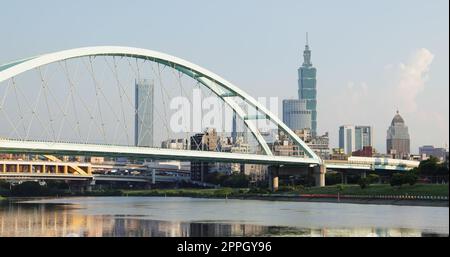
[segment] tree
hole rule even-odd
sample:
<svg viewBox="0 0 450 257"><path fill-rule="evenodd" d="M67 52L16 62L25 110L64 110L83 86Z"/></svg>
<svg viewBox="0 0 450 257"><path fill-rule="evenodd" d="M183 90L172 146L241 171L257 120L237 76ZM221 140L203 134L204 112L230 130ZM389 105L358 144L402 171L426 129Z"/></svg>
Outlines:
<svg viewBox="0 0 450 257"><path fill-rule="evenodd" d="M379 175L375 174L371 173L373 174L369 174L367 177L369 181L370 185L371 184L375 183L379 181Z"/></svg>
<svg viewBox="0 0 450 257"><path fill-rule="evenodd" d="M431 156L426 160L421 161L418 168L413 170L415 171L417 176L431 176L433 181L436 180L437 183L440 179L444 179L444 181L448 181L449 172L448 163L448 158L443 162L441 163L439 159L433 156Z"/></svg>
<svg viewBox="0 0 450 257"><path fill-rule="evenodd" d="M370 183L368 178L366 177L364 178L360 178L358 182L359 186L360 184L361 189L364 189L369 186Z"/></svg>
<svg viewBox="0 0 450 257"><path fill-rule="evenodd" d="M431 156L426 160L424 160L420 162L418 169L419 172L424 175L436 175L436 174L438 171L440 165L439 164L439 160L437 157Z"/></svg>
<svg viewBox="0 0 450 257"><path fill-rule="evenodd" d="M242 174L232 174L232 175L225 179L224 183L223 181L223 186L228 187L241 188L248 187L250 180L248 175Z"/></svg>
<svg viewBox="0 0 450 257"><path fill-rule="evenodd" d="M390 180L391 187L392 186L401 186L403 184L404 178L403 180L403 175L399 173L394 173L396 174L393 174Z"/></svg>
<svg viewBox="0 0 450 257"><path fill-rule="evenodd" d="M416 170L412 170L407 172L403 175L403 183L406 184L406 183L412 186L412 185L416 184L416 183L418 179L418 174L417 176Z"/></svg>
<svg viewBox="0 0 450 257"><path fill-rule="evenodd" d="M358 183L362 189L367 188L369 185L374 183L378 181L379 180L379 176L376 174L369 174L367 177L361 178L358 180Z"/></svg>
<svg viewBox="0 0 450 257"><path fill-rule="evenodd" d="M206 174L205 178L205 182L218 185L222 185L227 178L227 175L226 175L222 173L217 172L214 172Z"/></svg>
<svg viewBox="0 0 450 257"><path fill-rule="evenodd" d="M408 184L412 186L412 185L416 184L416 183L418 179L417 171L415 170L411 170L409 171L408 171L404 174L397 173L392 176L390 182L391 186L401 186L404 184Z"/></svg>

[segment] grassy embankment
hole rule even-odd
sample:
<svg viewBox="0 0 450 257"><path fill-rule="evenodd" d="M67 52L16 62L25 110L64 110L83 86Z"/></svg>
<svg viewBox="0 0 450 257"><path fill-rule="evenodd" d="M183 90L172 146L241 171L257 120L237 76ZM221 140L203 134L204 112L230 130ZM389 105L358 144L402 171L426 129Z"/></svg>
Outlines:
<svg viewBox="0 0 450 257"><path fill-rule="evenodd" d="M448 196L449 192L449 185L427 184L417 184L412 186L408 185L404 185L400 187L393 187L389 185L371 185L367 188L363 189L357 185L344 185L343 188L339 188L339 186L329 186L320 188L318 187L302 190L301 189L301 193L308 194L336 194L338 193L348 195L400 195L435 196Z"/></svg>
<svg viewBox="0 0 450 257"><path fill-rule="evenodd" d="M249 190L247 189L235 189L231 188L209 189L203 189L185 188L183 189L161 189L139 190L122 190L123 195L128 196L178 196L201 197L219 197L234 196L244 194Z"/></svg>
<svg viewBox="0 0 450 257"><path fill-rule="evenodd" d="M417 184L412 186L408 185L404 185L401 187L393 187L389 185L370 185L368 188L362 189L357 185L346 185L342 187L336 186L305 188L294 190L287 188L280 188L281 190L277 192L277 195L282 194L290 195L297 194L337 194L339 193L345 195L409 195L432 196L448 196L449 190L449 185L444 185ZM122 190L122 194L126 196L179 196L202 197L242 197L256 195L271 195L271 192L264 190L235 189L231 188L222 188L220 189L163 189L141 190Z"/></svg>

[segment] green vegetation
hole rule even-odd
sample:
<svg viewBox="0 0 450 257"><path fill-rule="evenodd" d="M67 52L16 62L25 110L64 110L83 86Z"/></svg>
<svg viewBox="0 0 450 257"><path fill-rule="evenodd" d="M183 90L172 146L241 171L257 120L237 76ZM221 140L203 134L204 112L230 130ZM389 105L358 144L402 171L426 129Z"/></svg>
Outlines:
<svg viewBox="0 0 450 257"><path fill-rule="evenodd" d="M363 189L357 185L346 185L343 187L340 185L321 187L314 187L299 191L296 193L307 194L337 194L337 193L349 195L411 195L434 196L448 196L449 192L449 184L422 184L408 185L400 187L393 187L389 185L383 184L374 184L369 187Z"/></svg>
<svg viewBox="0 0 450 257"><path fill-rule="evenodd" d="M414 171L421 175L436 176L449 176L448 160L442 163L439 163L439 159L433 156L430 156L430 158L426 160L420 162L419 167L412 170Z"/></svg>
<svg viewBox="0 0 450 257"><path fill-rule="evenodd" d="M366 177L360 178L358 182L359 186L360 184L361 189L365 189L365 188L369 187L369 185L374 183L378 181L379 180L379 176L376 174L370 174Z"/></svg>
<svg viewBox="0 0 450 257"><path fill-rule="evenodd" d="M140 190L122 190L122 195L127 196L178 196L183 197L181 196L196 197L203 197L207 198L212 197L220 197L235 196L242 195L248 193L248 189L225 188L213 189L203 189L185 188L183 189L162 189Z"/></svg>
<svg viewBox="0 0 450 257"><path fill-rule="evenodd" d="M243 188L248 187L250 180L248 175L237 173L239 174L226 175L226 174L214 172L215 173L210 173L206 175L205 182L226 187L239 188Z"/></svg>
<svg viewBox="0 0 450 257"><path fill-rule="evenodd" d="M194 188L197 186L192 184L162 185L166 187L171 187L171 189L136 189L130 189L130 185L96 185L92 191L87 191L84 184L68 184L63 181L49 181L41 185L35 182L26 182L12 185L4 181L0 181L0 201L11 196L71 196L76 195L81 196L169 196L215 198L265 196L275 195L268 189L267 181L257 184L250 185L249 177L244 174L237 174L227 175L219 173L211 173L205 177L206 182L219 185L219 188L214 189ZM377 184L381 178L376 174L372 173L361 179L359 174L346 176L346 181L354 184L342 185L342 174L330 172L326 174L327 187L311 187L311 177L291 177L280 180L280 186L276 195L295 196L299 194L317 194L366 195L408 195L431 196L448 196L449 188L448 184L440 184L448 180L448 162L439 163L437 158L432 157L429 159L421 162L418 168L404 173L398 173L391 175L390 184ZM419 179L430 178L435 184L416 184ZM422 180L429 183L430 179ZM173 189L176 185L180 189Z"/></svg>
<svg viewBox="0 0 450 257"><path fill-rule="evenodd" d="M415 185L419 177L418 176L416 173L416 171L412 170L413 171L409 171L404 174L397 173L392 176L390 182L391 186L396 186L400 187L405 184L409 184L410 186Z"/></svg>
<svg viewBox="0 0 450 257"><path fill-rule="evenodd" d="M373 184L363 189L358 185L338 185L323 187L315 187L307 188L300 186L284 186L279 188L278 194L338 194L338 193L346 195L410 195L433 196L448 196L449 185L422 184L408 185L400 187L392 187L389 185ZM240 197L262 195L269 195L273 193L267 189L260 188L244 189L230 188L208 189L202 189L186 188L184 189L161 189L139 190L122 190L122 195L127 196L177 196L214 198L217 197Z"/></svg>
<svg viewBox="0 0 450 257"><path fill-rule="evenodd" d="M4 196L3 198L0 194L0 201L6 201L7 200Z"/></svg>

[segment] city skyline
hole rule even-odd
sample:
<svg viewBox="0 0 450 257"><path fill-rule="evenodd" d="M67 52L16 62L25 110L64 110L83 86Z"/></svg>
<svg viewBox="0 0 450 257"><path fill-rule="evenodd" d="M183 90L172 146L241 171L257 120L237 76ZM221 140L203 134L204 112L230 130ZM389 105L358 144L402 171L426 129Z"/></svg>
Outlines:
<svg viewBox="0 0 450 257"><path fill-rule="evenodd" d="M295 1L286 6L278 3L259 2L252 1L230 5L219 3L202 3L206 10L222 9L235 19L217 19L208 12L201 18L187 12L176 11L171 19L160 19L160 15L168 15L170 3L141 2L142 7L131 5L124 9L119 4L108 4L104 13L86 11L83 17L75 15L87 2L63 4L44 2L26 4L43 10L44 15L32 13L33 7L21 12L23 3L18 1L5 6L4 24L13 19L10 15L19 15L18 22L4 29L7 36L0 44L4 50L0 58L0 63L61 49L90 45L129 45L164 51L190 60L206 67L238 85L254 96L273 96L275 87L279 99L293 98L296 94L296 69L301 63L305 32L309 31L311 48L314 52L314 63L318 70L317 79L319 124L318 133L330 132L330 148L338 146L338 127L342 124L372 124L374 131L374 148L383 153L385 148L385 132L395 111L399 109L409 126L411 137L411 153L418 153L418 146L427 145L443 146L448 140L448 25L445 20L448 16L448 1L438 1L424 4L418 1L398 1L389 5L389 11L375 3L346 2L341 14L335 11L341 4L328 2L330 9L321 9L321 4ZM146 9L160 10L147 20L139 18L139 12ZM114 14L120 17L133 15L138 20L128 19L109 20L106 27L103 18ZM65 19L57 15L61 22L55 23L46 12L58 13L63 10ZM310 21L321 11L330 15L328 19ZM176 1L171 2L190 10L200 3L187 4ZM260 7L251 20L245 19L256 3ZM378 16L373 14L383 10L384 18L380 25ZM32 19L36 33L26 30ZM373 32L362 38L358 34L369 30ZM209 37L197 37L205 32L211 33ZM221 43L221 38L235 38ZM180 27L179 19L187 20ZM240 24L244 26L233 26L229 23ZM111 28L118 32L111 34ZM310 12L300 12L306 8ZM193 31L190 27L200 28ZM34 45L27 44L32 40Z"/></svg>

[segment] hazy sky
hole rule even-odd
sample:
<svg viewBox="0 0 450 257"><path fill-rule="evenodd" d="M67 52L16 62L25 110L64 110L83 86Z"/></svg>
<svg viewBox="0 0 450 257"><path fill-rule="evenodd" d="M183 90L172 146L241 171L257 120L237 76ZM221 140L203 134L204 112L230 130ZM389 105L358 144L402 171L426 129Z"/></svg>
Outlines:
<svg viewBox="0 0 450 257"><path fill-rule="evenodd" d="M387 128L398 107L410 130L412 152L418 152L418 146L428 144L442 146L449 141L449 4L448 0L331 1L264 1L260 0L232 1L188 1L184 0L174 1L52 1L48 0L32 1L15 0L2 3L0 10L0 22L2 26L0 45L0 63L48 52L84 46L101 45L119 45L141 47L165 52L188 60L207 68L229 80L254 96L278 96L282 99L297 97L297 68L301 65L306 31L309 31L313 65L318 68L318 132L329 131L332 148L338 145L338 125L349 124L372 125L375 131L375 147L384 153Z"/></svg>

